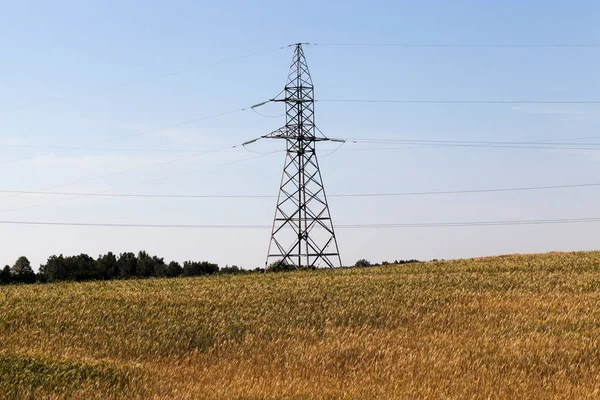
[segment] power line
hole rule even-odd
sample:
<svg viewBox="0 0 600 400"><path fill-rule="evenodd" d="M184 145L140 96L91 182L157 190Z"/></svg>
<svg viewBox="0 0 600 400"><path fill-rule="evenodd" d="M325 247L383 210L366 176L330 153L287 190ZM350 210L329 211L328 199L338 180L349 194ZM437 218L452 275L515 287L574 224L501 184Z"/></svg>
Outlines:
<svg viewBox="0 0 600 400"><path fill-rule="evenodd" d="M107 193L63 192L30 191L22 190L0 190L0 193L14 193L23 194L46 195L75 196L85 196L108 197L121 197L144 198L196 198L194 199L203 198L214 198L218 199L229 198L240 198L244 199L251 198L275 198L278 196L268 195L191 195L169 194L139 194Z"/></svg>
<svg viewBox="0 0 600 400"><path fill-rule="evenodd" d="M422 144L409 147L383 148L369 148L345 149L345 151L360 151L383 150L403 149L410 148L412 149L417 148L434 148L457 147L488 148L517 149L565 150L586 150L595 151L600 150L600 148L594 147L584 147L562 146L534 146L512 145L496 145L474 144ZM397 143L386 143L389 144L399 144ZM387 144L385 143L377 143L379 144ZM370 142L363 142L366 143L372 143ZM376 144L377 142L371 142Z"/></svg>
<svg viewBox="0 0 600 400"><path fill-rule="evenodd" d="M435 195L466 194L525 191L550 190L570 188L599 187L600 183L585 183L581 184L555 185L503 188L475 189L460 190L430 191L392 192L352 193L333 194L327 196L329 197L389 197ZM128 193L82 192L59 192L16 190L6 190L0 189L0 193L8 193L25 194L59 196L82 196L134 198L197 199L248 199L255 198L272 199L278 197L273 195L208 195L184 194L136 193L128 194ZM158 180L152 180L130 185L117 189L110 189L110 191L118 190L157 181ZM211 167L213 168L253 159L259 157L252 157L221 165ZM173 176L157 179L160 180L172 179ZM263 156L275 153L275 152L262 154ZM184 174L193 173L189 171Z"/></svg>
<svg viewBox="0 0 600 400"><path fill-rule="evenodd" d="M558 224L587 223L600 222L600 217L583 218L547 219L525 220L476 221L464 222L442 222L420 223L393 223L371 224L346 224L336 225L336 227L346 229L415 228L461 227L499 226L535 225ZM107 223L47 221L24 221L0 220L0 224L23 225L69 226L92 227L133 228L156 228L179 229L270 229L271 225L247 224L150 224L126 223Z"/></svg>
<svg viewBox="0 0 600 400"><path fill-rule="evenodd" d="M189 159L230 149L237 147L237 145L234 145L197 154L190 155L156 163L126 170L123 170L104 175L86 178L78 180L34 190L31 192L39 192L58 188L92 181L120 175L132 172L140 171L149 168L173 163ZM6 196L0 198L1 199L9 198L15 196Z"/></svg>
<svg viewBox="0 0 600 400"><path fill-rule="evenodd" d="M168 180L192 174L203 171L215 169L237 164L274 154L284 150L276 150L271 152L253 156L229 162L211 166L207 168L201 169L196 169L166 176L160 178L156 178L123 186L116 188L111 188L97 193L98 195L105 194L110 194L106 192L109 192L121 190L128 189L132 187Z"/></svg>
<svg viewBox="0 0 600 400"><path fill-rule="evenodd" d="M211 115L181 122L170 125L134 133L113 138L105 139L79 146L64 148L63 149L47 153L16 159L0 162L0 165L33 159L65 152L67 151L85 149L89 147L124 139L161 131L189 124L236 113L248 110L251 107L246 107Z"/></svg>
<svg viewBox="0 0 600 400"><path fill-rule="evenodd" d="M127 185L116 188L112 188L93 193L79 194L74 194L75 197L67 199L61 199L13 208L0 210L0 213L8 212L31 208L49 204L53 204L65 201L88 196L94 196L111 195L107 192L118 190L122 190L141 185L161 181L194 173L200 170L193 170L160 178L153 179ZM268 153L265 153L260 155L217 165L205 169L213 169L235 164L266 156L281 151L279 150ZM27 194L42 194L48 192L32 191ZM11 196L7 196L0 198L3 199L21 195L26 193L19 194L15 194ZM91 179L93 180L108 177L104 176ZM177 161L179 160L172 160L169 162ZM221 151L219 149L213 152ZM62 187L67 185L58 185ZM226 151L227 148L221 149ZM132 171L124 171L128 173ZM75 183L82 183L81 181Z"/></svg>
<svg viewBox="0 0 600 400"><path fill-rule="evenodd" d="M592 217L588 218L577 218L555 219L518 220L483 221L455 222L412 223L384 224L341 225L340 227L347 228L423 228L446 227L466 227L489 226L501 226L524 225L566 224L571 223L581 223L600 222L600 217Z"/></svg>
<svg viewBox="0 0 600 400"><path fill-rule="evenodd" d="M322 43L308 43L309 45L325 47L380 47L391 48L395 47L400 48L596 48L600 47L600 44L588 43L545 44L543 43L526 43L520 44L516 43L498 44L491 44L475 43L469 44L433 43L428 44L408 43Z"/></svg>
<svg viewBox="0 0 600 400"><path fill-rule="evenodd" d="M103 227L136 228L168 228L219 229L262 229L269 228L269 225L227 225L193 224L146 224L124 223L97 223L75 222L59 222L37 221L0 221L0 224L27 225L67 226Z"/></svg>
<svg viewBox="0 0 600 400"><path fill-rule="evenodd" d="M480 105L488 104L492 105L493 104L600 104L600 100L559 100L555 101L537 100L459 100L444 99L436 100L402 99L316 99L315 102L348 103L386 103L409 104L482 104Z"/></svg>
<svg viewBox="0 0 600 400"><path fill-rule="evenodd" d="M570 143L565 141L579 139L574 138L539 141L476 141L454 140L428 140L406 139L346 138L330 139L343 142L338 148L325 156L331 155L340 149L344 143L365 143L388 144L417 145L417 147L426 147L430 146L437 147L471 147L494 148L544 149L575 150L599 150L600 143L582 143L578 142ZM348 150L361 150L365 151L376 150L388 150L384 149L360 148L362 149L345 149ZM271 101L277 101L272 99L268 101L251 107L254 108L263 105ZM244 145L252 143L265 137L262 137L249 142ZM325 135L317 128L317 129L325 138ZM597 137L585 137L588 139Z"/></svg>
<svg viewBox="0 0 600 400"><path fill-rule="evenodd" d="M459 190L435 191L427 191L380 193L365 193L343 194L331 195L331 197L383 197L406 196L437 195L460 194L470 194L483 193L504 192L526 191L545 190L549 190L569 188L591 187L600 186L600 183L588 183L584 184L556 185L504 188L477 189Z"/></svg>
<svg viewBox="0 0 600 400"><path fill-rule="evenodd" d="M260 112L256 110L256 107L252 107L252 112L253 110L256 114L266 118L277 118L284 117L285 115L285 113L276 115L268 115Z"/></svg>
<svg viewBox="0 0 600 400"><path fill-rule="evenodd" d="M415 145L421 147L472 147L481 148L536 149L559 150L600 150L600 143L567 143L569 142L558 143L551 141L532 141L528 142L508 141L472 141L450 140L424 140L402 139L387 139L355 138L342 138L348 143L382 144ZM348 150L359 150L363 151L376 150L386 150L384 149L361 148L357 149L345 149Z"/></svg>
<svg viewBox="0 0 600 400"><path fill-rule="evenodd" d="M330 152L320 157L321 159L324 158L331 156L341 149L346 143L345 141L341 141L341 143L334 149Z"/></svg>
<svg viewBox="0 0 600 400"><path fill-rule="evenodd" d="M56 185L32 191L33 192L39 192L77 184L102 179L109 177L121 175L127 173L140 171L152 167L160 166L193 158L204 155L211 154L235 148L240 145L231 146L182 157L140 167L127 170L118 171L110 174L88 178L63 184ZM55 203L63 200L58 200L56 201L46 202L14 208L0 210L0 213L30 208L51 203ZM0 197L0 200L19 196L22 194L13 194L8 196ZM122 187L125 188L136 185L135 184Z"/></svg>
<svg viewBox="0 0 600 400"><path fill-rule="evenodd" d="M508 146L486 145L454 145L450 144L444 145L431 145L423 144L421 145L400 145L403 147L384 147L372 148L368 147L339 149L339 151L353 151L357 152L370 151L387 151L404 150L427 149L450 148L460 148L465 147L469 148L508 149L528 149L551 150L590 150L594 151L600 149L587 147L554 147L532 146Z"/></svg>
<svg viewBox="0 0 600 400"><path fill-rule="evenodd" d="M431 139L433 140L419 139L389 139L381 138L383 139L373 138L346 138L345 141L361 142L384 143L395 143L418 144L489 144L496 145L494 144L503 145L530 145L545 144L555 146L570 145L593 146L600 146L600 143L565 142L567 139L562 139L555 141L550 140L538 141L482 141L460 140L439 140Z"/></svg>
<svg viewBox="0 0 600 400"><path fill-rule="evenodd" d="M493 143L505 144L509 143L518 144L549 144L553 146L573 145L600 146L600 143L570 143L565 141L571 140L594 139L598 139L598 136L588 136L584 137L580 137L538 141L520 142L489 142L453 141L456 143ZM86 146L84 150L118 152L138 152L193 153L207 151L200 149L184 149L180 148L170 149L129 148L112 148L94 147ZM80 150L80 147L76 147L49 145L8 144L0 143L0 147L11 148L51 149L64 150ZM429 140L397 139L398 143L403 144L417 144L425 146L434 143L443 143L448 141ZM372 141L379 144L382 141L392 141L395 139L366 139L350 138L345 140L348 142L361 142ZM374 150L369 148L364 150Z"/></svg>
<svg viewBox="0 0 600 400"><path fill-rule="evenodd" d="M136 80L115 85L107 86L99 89L91 90L65 96L27 104L7 109L0 110L0 113L5 113L41 105L53 103L61 101L68 100L84 96L121 88L127 87L160 79L200 69L219 65L276 51L284 49L289 46L284 46L245 55L232 58L212 63L200 65L167 73L146 78Z"/></svg>
<svg viewBox="0 0 600 400"><path fill-rule="evenodd" d="M187 153L191 153L200 151L202 150L186 149L160 149L138 148L113 148L91 147L85 147L85 150L99 151L120 152L150 152ZM41 149L70 150L80 150L80 147L61 146L53 145L39 145L17 144L4 144L0 143L0 147L9 148Z"/></svg>

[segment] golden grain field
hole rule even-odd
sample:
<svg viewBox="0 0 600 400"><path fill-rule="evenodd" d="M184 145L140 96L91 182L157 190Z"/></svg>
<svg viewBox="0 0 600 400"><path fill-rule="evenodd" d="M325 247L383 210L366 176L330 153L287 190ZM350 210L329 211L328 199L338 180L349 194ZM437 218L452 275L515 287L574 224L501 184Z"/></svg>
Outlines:
<svg viewBox="0 0 600 400"><path fill-rule="evenodd" d="M15 286L0 287L0 398L90 398L165 399L230 398L251 399L276 398L457 398L600 398L600 251L506 256L358 269L303 271L289 273Z"/></svg>

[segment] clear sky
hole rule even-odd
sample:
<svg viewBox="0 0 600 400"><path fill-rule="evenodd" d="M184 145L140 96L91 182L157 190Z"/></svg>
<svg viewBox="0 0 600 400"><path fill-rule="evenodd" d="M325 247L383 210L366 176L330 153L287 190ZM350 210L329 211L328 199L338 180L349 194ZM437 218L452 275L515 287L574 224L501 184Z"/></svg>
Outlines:
<svg viewBox="0 0 600 400"><path fill-rule="evenodd" d="M0 190L36 190L89 179L85 182L59 187L61 191L96 192L134 185L117 193L142 193L276 195L284 156L283 152L227 165L256 155L241 148L157 165L192 154L181 150L210 150L237 144L269 132L284 124L282 104L271 104L259 109L266 117L247 111L156 131L87 148L59 152L42 146L76 147L246 107L272 97L282 89L292 55L291 47L206 68L193 68L298 42L364 44L600 44L600 4L596 1L426 1L312 2L90 1L17 1L0 3L0 82ZM600 48L402 47L315 46L304 48L318 99L600 100ZM600 182L600 151L394 146L348 144L320 162L328 194L446 190L572 184ZM493 141L539 141L587 137L584 142L600 142L600 105L566 104L358 104L316 103L316 123L329 137ZM197 230L0 225L0 264L10 264L25 254L37 268L50 254L91 254L145 250L172 260L207 260L251 268L263 265L269 238L268 230ZM338 240L344 264L353 264L359 257L372 260L451 258L521 252L597 249L599 223L563 225L398 229L338 229ZM598 217L599 186L548 191L376 198L330 198L331 213L336 224L439 222ZM0 220L169 224L271 224L275 199L152 199L21 195L0 199ZM252 145L253 152L271 152L283 145L272 142ZM141 83L114 87L188 68L192 70ZM89 94L52 102L43 102L84 92ZM319 154L328 155L333 147L325 143Z"/></svg>

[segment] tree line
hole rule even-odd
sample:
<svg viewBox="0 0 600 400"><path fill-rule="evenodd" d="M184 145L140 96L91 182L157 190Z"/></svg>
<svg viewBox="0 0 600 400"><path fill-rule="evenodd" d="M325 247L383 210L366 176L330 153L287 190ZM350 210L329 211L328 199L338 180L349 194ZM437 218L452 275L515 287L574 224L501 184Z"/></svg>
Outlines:
<svg viewBox="0 0 600 400"><path fill-rule="evenodd" d="M186 261L182 264L175 261L165 262L164 258L149 255L145 250L138 253L127 252L116 255L111 252L100 256L96 259L86 254L82 254L73 256L53 255L49 257L46 263L41 265L37 273L34 272L28 259L23 256L18 259L12 267L7 265L0 272L0 284L69 281L105 280L138 278L192 276L209 275L218 273L227 274L247 272L234 265L219 268L218 264L205 261Z"/></svg>
<svg viewBox="0 0 600 400"><path fill-rule="evenodd" d="M181 276L186 277L217 274L230 274L260 272L279 272L297 270L295 266L279 261L274 262L264 269L244 270L234 265L219 268L218 264L205 261L186 261L182 264L175 261L165 262L163 258L152 256L143 250L136 254L131 252L122 253L117 256L112 251L94 258L86 254L82 254L73 256L53 255L49 257L46 263L41 265L37 273L33 269L29 260L25 256L19 257L13 266L6 265L0 272L0 284L23 283L21 284L66 281L111 280L119 279L177 277ZM354 267L367 267L383 265L413 263L419 260L397 260L393 262L371 263L364 258L355 263ZM302 267L299 269L316 269Z"/></svg>

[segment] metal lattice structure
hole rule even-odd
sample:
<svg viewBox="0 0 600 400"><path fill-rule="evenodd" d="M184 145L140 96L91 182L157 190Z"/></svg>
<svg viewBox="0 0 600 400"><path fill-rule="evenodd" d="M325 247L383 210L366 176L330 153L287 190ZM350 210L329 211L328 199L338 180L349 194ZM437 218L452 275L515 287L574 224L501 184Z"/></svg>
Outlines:
<svg viewBox="0 0 600 400"><path fill-rule="evenodd" d="M333 267L342 265L337 242L316 154L316 142L331 140L320 133L314 124L314 88L301 44L295 44L295 50L286 85L283 92L285 98L273 100L284 102L286 107L286 125L263 138L286 139L286 155L267 257L267 263L275 261L292 265L298 268L302 266L322 266Z"/></svg>

